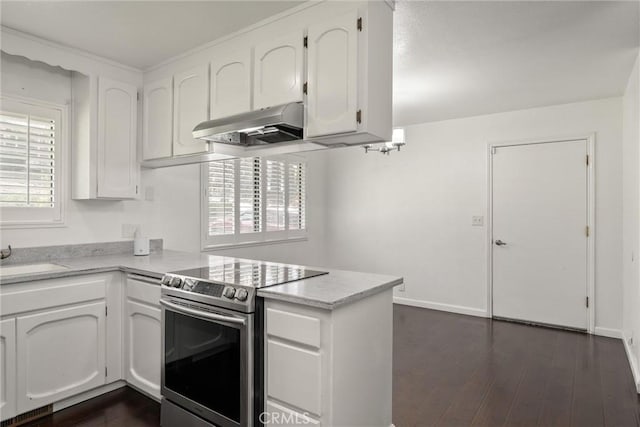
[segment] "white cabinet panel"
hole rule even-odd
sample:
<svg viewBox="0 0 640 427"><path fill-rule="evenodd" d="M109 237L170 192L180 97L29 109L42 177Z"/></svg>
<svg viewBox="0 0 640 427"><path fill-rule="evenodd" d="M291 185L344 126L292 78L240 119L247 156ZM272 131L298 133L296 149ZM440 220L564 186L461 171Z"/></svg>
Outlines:
<svg viewBox="0 0 640 427"><path fill-rule="evenodd" d="M7 319L0 321L0 419L3 420L14 417L16 413L16 340L15 319Z"/></svg>
<svg viewBox="0 0 640 427"><path fill-rule="evenodd" d="M303 70L304 63L303 58L303 33L299 31L283 37L266 41L257 45L254 54L254 109L259 109L291 102L298 102L303 100L302 88Z"/></svg>
<svg viewBox="0 0 640 427"><path fill-rule="evenodd" d="M161 309L128 300L126 310L127 314L126 323L126 378L127 382L159 399L160 395L161 363Z"/></svg>
<svg viewBox="0 0 640 427"><path fill-rule="evenodd" d="M321 342L321 321L317 318L275 309L267 307L266 314L267 335L272 336L279 337L284 339L317 348L320 348Z"/></svg>
<svg viewBox="0 0 640 427"><path fill-rule="evenodd" d="M307 118L306 137L313 137L341 133L353 132L357 130L356 112L357 112L358 49L357 10L335 18L329 21L316 24L309 27L308 32L308 77Z"/></svg>
<svg viewBox="0 0 640 427"><path fill-rule="evenodd" d="M69 308L48 311L43 313L18 317L17 322L18 396L17 409L21 413L105 384L105 348L106 340L105 317L105 302L100 302L74 306Z"/></svg>
<svg viewBox="0 0 640 427"><path fill-rule="evenodd" d="M144 86L143 103L144 107L143 120L143 158L146 160L172 156L172 127L173 117L172 113L173 97L172 78L166 78L151 83Z"/></svg>
<svg viewBox="0 0 640 427"><path fill-rule="evenodd" d="M98 99L99 103L98 111L99 115L98 126L98 163L97 167L98 181L97 196L108 198L135 198L137 187L136 136L137 110L137 91L135 86L100 77L98 85L99 91Z"/></svg>
<svg viewBox="0 0 640 427"><path fill-rule="evenodd" d="M230 55L218 57L211 62L211 92L210 97L211 107L211 111L210 115L211 119L224 117L244 112L250 111L251 107L251 58L249 49L242 49Z"/></svg>
<svg viewBox="0 0 640 427"><path fill-rule="evenodd" d="M173 145L173 155L179 155L196 153L206 151L207 147L206 142L192 138L192 132L194 127L201 122L207 120L209 103L208 96L209 89L208 76L208 65L203 65L193 69L174 75Z"/></svg>
<svg viewBox="0 0 640 427"><path fill-rule="evenodd" d="M321 358L320 353L308 350L271 340L267 341L267 396L292 405L300 409L321 416Z"/></svg>

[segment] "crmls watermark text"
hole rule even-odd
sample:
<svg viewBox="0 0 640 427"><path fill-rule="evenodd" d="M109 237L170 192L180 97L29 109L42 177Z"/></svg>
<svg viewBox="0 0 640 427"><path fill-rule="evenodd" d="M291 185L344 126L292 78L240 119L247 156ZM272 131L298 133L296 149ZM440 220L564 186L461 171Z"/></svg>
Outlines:
<svg viewBox="0 0 640 427"><path fill-rule="evenodd" d="M311 423L311 420L306 412L302 414L294 413L266 412L262 412L259 417L260 422L270 425L306 425Z"/></svg>

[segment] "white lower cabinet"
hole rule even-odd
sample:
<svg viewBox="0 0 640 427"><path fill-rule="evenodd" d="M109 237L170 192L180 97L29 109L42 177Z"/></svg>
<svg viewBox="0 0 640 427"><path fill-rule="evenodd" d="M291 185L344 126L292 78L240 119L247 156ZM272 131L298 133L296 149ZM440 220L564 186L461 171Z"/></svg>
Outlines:
<svg viewBox="0 0 640 427"><path fill-rule="evenodd" d="M331 310L325 310L269 299L265 300L266 358L265 376L266 392L263 419L268 426L296 425L354 426L388 427L391 423L392 377L392 289Z"/></svg>
<svg viewBox="0 0 640 427"><path fill-rule="evenodd" d="M0 420L11 418L16 415L16 343L15 320L13 318L0 321Z"/></svg>
<svg viewBox="0 0 640 427"><path fill-rule="evenodd" d="M126 382L160 400L161 364L161 310L159 306L160 286L146 283L136 280L127 279L127 288L126 316L125 325L125 352Z"/></svg>
<svg viewBox="0 0 640 427"><path fill-rule="evenodd" d="M101 301L17 317L16 324L18 370L17 393L17 412L21 413L71 396L96 387L105 384L105 349L106 341L105 318L105 302Z"/></svg>

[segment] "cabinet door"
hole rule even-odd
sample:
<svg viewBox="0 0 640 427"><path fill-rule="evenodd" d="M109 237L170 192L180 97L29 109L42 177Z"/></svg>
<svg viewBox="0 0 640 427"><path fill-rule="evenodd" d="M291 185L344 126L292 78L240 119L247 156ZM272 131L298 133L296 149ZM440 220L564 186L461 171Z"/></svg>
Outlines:
<svg viewBox="0 0 640 427"><path fill-rule="evenodd" d="M17 317L17 345L18 375L17 388L18 392L17 409L19 413L43 406L104 384L105 380L105 350L106 340L105 317L105 302L96 302L24 316Z"/></svg>
<svg viewBox="0 0 640 427"><path fill-rule="evenodd" d="M303 33L299 31L274 40L266 41L256 46L254 54L254 109L258 109L293 102L301 102L303 98L302 89L303 67Z"/></svg>
<svg viewBox="0 0 640 427"><path fill-rule="evenodd" d="M172 78L165 78L144 86L143 105L144 103L143 124L143 158L146 160L166 157L170 157L172 153L172 111L173 101Z"/></svg>
<svg viewBox="0 0 640 427"><path fill-rule="evenodd" d="M225 117L244 112L250 111L251 105L251 72L250 51L248 50L240 50L232 54L219 57L215 59L211 62L211 111L210 115L211 119Z"/></svg>
<svg viewBox="0 0 640 427"><path fill-rule="evenodd" d="M135 198L137 187L136 137L137 109L137 91L134 86L100 77L98 84L98 115L97 196L107 198Z"/></svg>
<svg viewBox="0 0 640 427"><path fill-rule="evenodd" d="M127 304L126 339L126 378L127 382L159 399L160 395L161 363L161 309L129 300Z"/></svg>
<svg viewBox="0 0 640 427"><path fill-rule="evenodd" d="M0 321L0 420L5 420L13 417L17 414L16 399L16 340L15 319L8 319Z"/></svg>
<svg viewBox="0 0 640 427"><path fill-rule="evenodd" d="M173 144L173 155L182 155L207 151L207 142L193 138L192 133L195 126L208 119L208 94L209 90L208 77L208 69L206 65L174 75Z"/></svg>
<svg viewBox="0 0 640 427"><path fill-rule="evenodd" d="M357 11L353 11L345 15L333 19L329 21L310 26L308 30L308 81L306 137L315 137L357 131L356 115L357 109L358 48Z"/></svg>

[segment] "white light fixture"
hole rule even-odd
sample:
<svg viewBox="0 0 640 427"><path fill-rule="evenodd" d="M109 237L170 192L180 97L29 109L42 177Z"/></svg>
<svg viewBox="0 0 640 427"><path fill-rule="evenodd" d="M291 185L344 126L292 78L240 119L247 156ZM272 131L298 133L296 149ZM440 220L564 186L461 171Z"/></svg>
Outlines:
<svg viewBox="0 0 640 427"><path fill-rule="evenodd" d="M386 142L380 145L374 147L373 145L368 144L363 146L365 153L372 151L380 152L380 153L388 155L391 151L400 151L400 147L406 145L405 138L405 133L404 128L394 128L392 135L392 139L390 142Z"/></svg>

